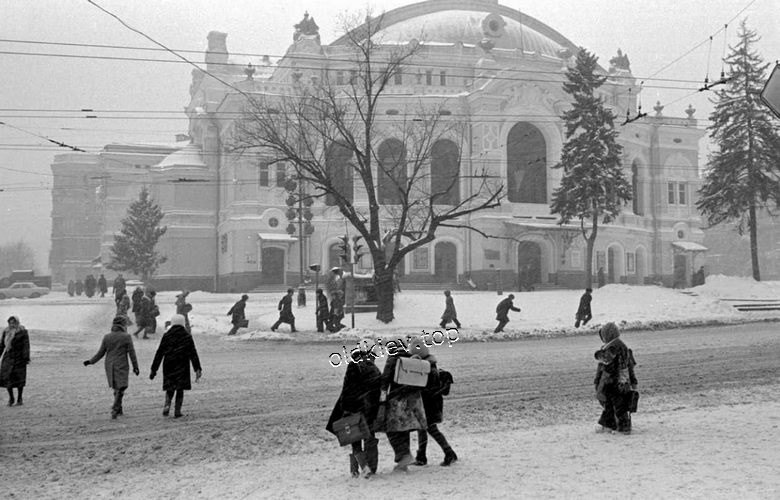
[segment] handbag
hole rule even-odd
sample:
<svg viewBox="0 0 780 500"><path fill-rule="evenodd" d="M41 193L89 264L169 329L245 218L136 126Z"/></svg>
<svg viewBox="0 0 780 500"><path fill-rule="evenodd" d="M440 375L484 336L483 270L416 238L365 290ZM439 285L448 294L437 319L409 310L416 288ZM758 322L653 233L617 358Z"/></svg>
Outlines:
<svg viewBox="0 0 780 500"><path fill-rule="evenodd" d="M244 319L239 321L238 326L242 328L247 328L249 324L249 323L248 319Z"/></svg>
<svg viewBox="0 0 780 500"><path fill-rule="evenodd" d="M394 378L395 383L401 385L408 385L418 387L426 387L431 364L425 360L410 358L403 358L399 357L396 364Z"/></svg>
<svg viewBox="0 0 780 500"><path fill-rule="evenodd" d="M370 437L370 431L363 413L354 413L345 416L337 420L333 424L333 430L337 437L340 445L344 446Z"/></svg>
<svg viewBox="0 0 780 500"><path fill-rule="evenodd" d="M628 395L629 400L628 409L629 413L633 413L637 412L639 397L640 396L639 392L635 390L631 390Z"/></svg>

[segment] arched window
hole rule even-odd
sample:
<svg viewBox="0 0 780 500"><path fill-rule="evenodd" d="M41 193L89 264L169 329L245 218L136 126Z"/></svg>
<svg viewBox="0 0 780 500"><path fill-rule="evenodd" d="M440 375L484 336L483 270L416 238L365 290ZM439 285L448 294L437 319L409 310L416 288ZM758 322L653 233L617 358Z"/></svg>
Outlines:
<svg viewBox="0 0 780 500"><path fill-rule="evenodd" d="M432 150L431 167L431 195L434 204L443 205L457 205L460 201L459 162L459 150L456 144L449 140L438 140L433 146Z"/></svg>
<svg viewBox="0 0 780 500"><path fill-rule="evenodd" d="M640 185L639 176L639 167L635 159L632 163L632 205L633 213L637 215L644 215L643 207L641 197Z"/></svg>
<svg viewBox="0 0 780 500"><path fill-rule="evenodd" d="M546 143L542 134L538 128L529 123L520 122L513 126L508 135L507 142L507 194L509 202L526 203L547 203L547 172Z"/></svg>
<svg viewBox="0 0 780 500"><path fill-rule="evenodd" d="M330 176L332 185L336 191L342 195L348 202L353 202L353 168L350 162L353 153L347 148L337 144L332 144L329 148L326 157L326 168ZM326 205L331 206L336 205L335 195L329 194L326 197Z"/></svg>
<svg viewBox="0 0 780 500"><path fill-rule="evenodd" d="M383 142L379 147L377 152L378 162L378 170L377 174L378 184L378 200L380 204L387 205L395 205L400 204L402 191L405 189L407 181L407 174L405 153L405 149L401 141L394 139L390 139Z"/></svg>

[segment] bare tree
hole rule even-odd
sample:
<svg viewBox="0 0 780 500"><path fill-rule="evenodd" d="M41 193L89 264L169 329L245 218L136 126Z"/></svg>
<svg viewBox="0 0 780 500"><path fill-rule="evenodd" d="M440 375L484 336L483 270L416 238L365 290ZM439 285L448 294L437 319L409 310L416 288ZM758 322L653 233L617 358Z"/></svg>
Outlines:
<svg viewBox="0 0 780 500"><path fill-rule="evenodd" d="M405 255L434 240L438 230L445 227L474 229L466 225L465 215L499 206L503 186L482 171L476 174L462 175L460 167L461 154L467 134L466 125L444 110L458 105L457 99L395 97L393 109L399 108L399 100L406 100L405 109L397 109L397 114L387 114L388 86L420 53L422 46L414 42L404 46L382 45L378 39L382 24L382 16L368 19L360 26L348 22L344 24L346 47L350 62L346 81L338 81L334 71L326 68L312 78L301 78L301 72L292 76L298 81L287 94L248 99L243 117L236 124L233 146L234 152L264 155L270 163L285 162L293 165L299 180L313 189L312 196L325 198L326 205L336 207L362 237L373 260L374 278L379 304L376 318L387 323L393 319L393 272ZM365 194L365 202L353 204L355 191Z"/></svg>

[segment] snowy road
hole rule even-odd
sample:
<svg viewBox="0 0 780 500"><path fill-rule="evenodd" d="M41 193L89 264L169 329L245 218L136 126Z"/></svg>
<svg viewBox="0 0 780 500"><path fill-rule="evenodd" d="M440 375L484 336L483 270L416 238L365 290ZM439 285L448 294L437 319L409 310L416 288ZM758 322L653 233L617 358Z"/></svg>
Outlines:
<svg viewBox="0 0 780 500"><path fill-rule="evenodd" d="M99 345L96 335L40 333L32 341L34 360L29 369L24 407L0 407L3 424L1 449L3 484L19 497L75 497L88 490L90 496L126 495L156 492L167 498L184 494L180 483L161 484L156 480L164 469L195 475L187 482L189 495L206 494L216 477L199 475L192 470L219 471L284 456L312 472L303 483L316 482L321 453L342 464L346 456L323 426L339 392L344 369L330 367L327 356L341 345L279 342L230 342L210 336L196 336L205 378L185 398L185 418L177 421L161 417L162 393L159 380L147 379L156 341L136 341L142 376L132 379L125 401L125 418L109 420L110 395L101 366L85 368L81 364ZM591 387L595 364L591 353L600 346L597 337L584 336L491 343L462 343L432 349L441 367L450 370L456 379L450 396L445 399L445 434L466 446L483 432L513 432L574 423L590 434L599 411ZM641 435L644 418L656 418L673 411L706 409L735 404L780 401L776 388L780 371L780 335L774 322L738 326L627 333L623 337L635 353L642 400L633 425ZM253 478L242 476L234 489L225 490L230 498L254 491ZM384 436L380 471L391 467ZM440 459L438 449L429 452L434 463ZM305 489L289 497L306 496ZM476 455L461 461L479 461Z"/></svg>

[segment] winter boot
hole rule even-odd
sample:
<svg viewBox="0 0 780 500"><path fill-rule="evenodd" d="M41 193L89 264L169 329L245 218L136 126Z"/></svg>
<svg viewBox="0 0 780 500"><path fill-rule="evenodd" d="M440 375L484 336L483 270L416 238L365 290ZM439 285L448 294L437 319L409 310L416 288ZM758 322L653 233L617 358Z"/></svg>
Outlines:
<svg viewBox="0 0 780 500"><path fill-rule="evenodd" d="M378 467L378 439L369 439L366 443L366 448L365 452L368 465L369 469L372 474L376 474Z"/></svg>
<svg viewBox="0 0 780 500"><path fill-rule="evenodd" d="M183 398L184 394L183 390L177 390L175 398L175 405L174 418L179 418L183 416L181 410L183 402Z"/></svg>
<svg viewBox="0 0 780 500"><path fill-rule="evenodd" d="M458 458L455 452L451 449L445 452L445 454L444 461L439 465L444 466L448 466L458 460Z"/></svg>
<svg viewBox="0 0 780 500"><path fill-rule="evenodd" d="M162 415L167 417L169 415L172 397L172 392L166 392L164 408L162 414Z"/></svg>
<svg viewBox="0 0 780 500"><path fill-rule="evenodd" d="M357 459L354 454L350 454L349 456L350 466L350 472L352 477L357 479L360 475L359 469L359 465Z"/></svg>
<svg viewBox="0 0 780 500"><path fill-rule="evenodd" d="M414 465L419 466L423 466L427 465L427 458L425 452L418 451L416 455L416 458L413 464Z"/></svg>

